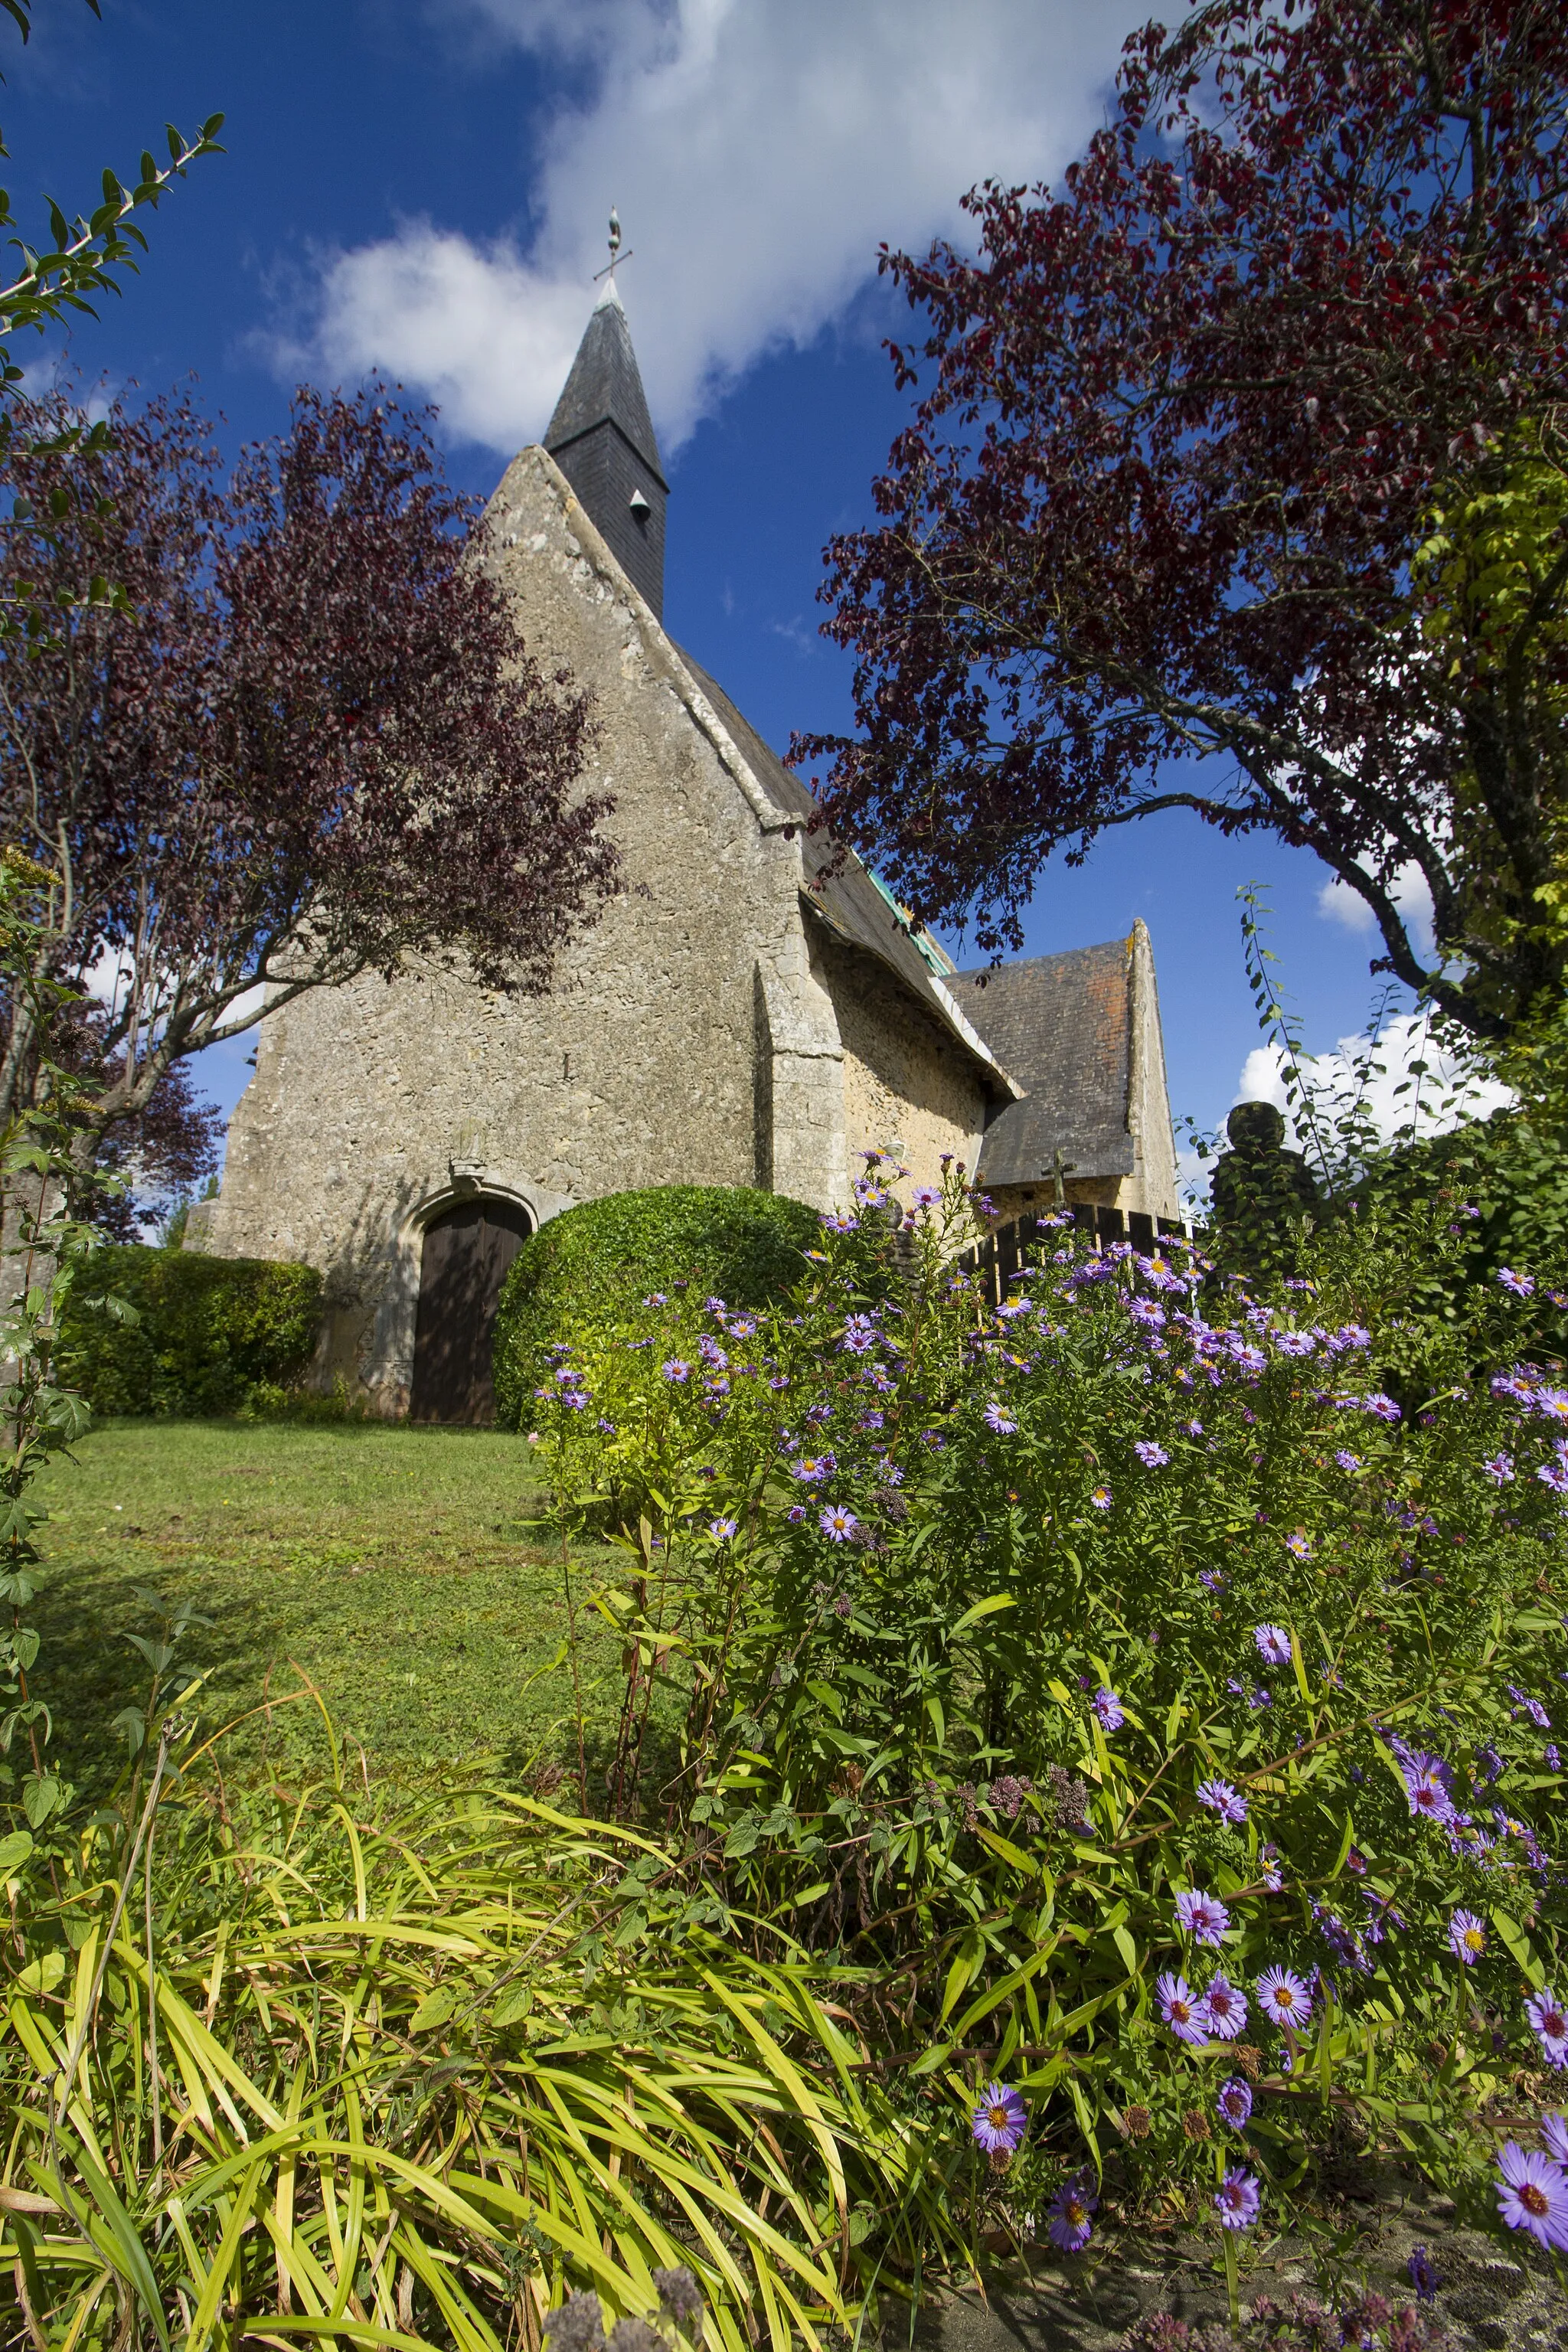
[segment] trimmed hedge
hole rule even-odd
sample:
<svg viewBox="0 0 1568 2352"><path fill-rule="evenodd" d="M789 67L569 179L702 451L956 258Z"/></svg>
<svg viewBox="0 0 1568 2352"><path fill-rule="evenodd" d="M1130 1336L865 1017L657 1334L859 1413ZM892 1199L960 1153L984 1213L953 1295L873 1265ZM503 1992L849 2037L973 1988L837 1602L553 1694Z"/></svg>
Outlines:
<svg viewBox="0 0 1568 2352"><path fill-rule="evenodd" d="M61 1382L81 1391L99 1415L205 1416L234 1412L261 1389L285 1387L301 1374L314 1347L321 1318L321 1277L314 1268L279 1262L210 1256L137 1244L114 1244L95 1253L85 1278L85 1293L122 1297L138 1311L135 1324L119 1323L101 1311L69 1301L65 1311L57 1363Z"/></svg>
<svg viewBox="0 0 1568 2352"><path fill-rule="evenodd" d="M762 1307L799 1280L804 1252L819 1244L818 1213L794 1199L744 1188L669 1186L616 1193L585 1203L547 1223L523 1243L502 1286L495 1330L493 1367L499 1422L511 1429L530 1425L535 1391L548 1369L543 1350L581 1326L612 1324L620 1310L649 1291L693 1280L738 1307Z"/></svg>

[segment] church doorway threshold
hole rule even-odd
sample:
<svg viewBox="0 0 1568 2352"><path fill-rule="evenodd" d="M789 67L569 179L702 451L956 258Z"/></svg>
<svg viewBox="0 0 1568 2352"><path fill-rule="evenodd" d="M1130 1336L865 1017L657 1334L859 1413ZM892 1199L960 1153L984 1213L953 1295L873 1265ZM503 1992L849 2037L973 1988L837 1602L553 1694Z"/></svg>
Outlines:
<svg viewBox="0 0 1568 2352"><path fill-rule="evenodd" d="M525 1210L511 1202L483 1195L463 1202L435 1219L425 1228L409 1417L417 1422L488 1425L496 1419L490 1354L502 1280L532 1225Z"/></svg>

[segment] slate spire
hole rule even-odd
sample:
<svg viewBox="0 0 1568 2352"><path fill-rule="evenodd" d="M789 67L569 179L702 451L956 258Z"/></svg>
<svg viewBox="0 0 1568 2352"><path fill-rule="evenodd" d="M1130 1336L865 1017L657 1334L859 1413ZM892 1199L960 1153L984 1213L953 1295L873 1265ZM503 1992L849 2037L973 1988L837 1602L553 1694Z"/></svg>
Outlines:
<svg viewBox="0 0 1568 2352"><path fill-rule="evenodd" d="M598 299L544 437L544 444L629 578L661 620L668 488L625 313L612 274Z"/></svg>

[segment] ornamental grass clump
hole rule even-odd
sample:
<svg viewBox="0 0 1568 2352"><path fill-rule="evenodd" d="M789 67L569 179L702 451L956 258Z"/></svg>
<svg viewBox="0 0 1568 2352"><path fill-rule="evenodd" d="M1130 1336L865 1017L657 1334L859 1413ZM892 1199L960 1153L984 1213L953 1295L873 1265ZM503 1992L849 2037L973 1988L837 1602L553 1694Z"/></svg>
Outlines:
<svg viewBox="0 0 1568 2352"><path fill-rule="evenodd" d="M890 1167L872 1154L857 1212L826 1220L809 1278L784 1307L735 1313L721 1296L649 1296L633 1329L573 1348L569 1405L540 1401L539 1443L566 1519L635 1485L649 1500L618 1533L626 1565L596 1602L623 1635L626 1683L608 1798L619 1814L685 1829L706 1883L858 1973L845 1998L908 2113L947 2112L952 2209L1023 2233L1066 2184L1087 2179L1108 2211L1204 2214L1220 2252L1311 2200L1323 2162L1350 2149L1414 2160L1489 2216L1496 2152L1528 2139L1568 2040L1562 2011L1562 1769L1553 1723L1568 1701L1563 1580L1568 1383L1555 1357L1513 1360L1514 1288L1495 1283L1459 1326L1409 1329L1397 1268L1445 1248L1446 1207L1404 1230L1337 1228L1316 1275L1249 1289L1184 1244L1093 1246L1063 1213L1042 1218L1036 1257L998 1305L953 1259L976 1213L957 1171L907 1213L900 1279L885 1221ZM1015 2151L975 2144L967 2119L1015 2092L1028 2117Z"/></svg>
<svg viewBox="0 0 1568 2352"><path fill-rule="evenodd" d="M240 1794L215 1784L187 1721L164 1725L122 1807L99 1813L42 1868L10 1846L11 1927L1 1950L0 2097L8 2121L0 2182L0 2252L33 2344L205 2349L247 2339L510 2351L602 2347L607 2313L612 2352L809 2351L849 2318L871 2279L863 2215L879 2215L879 2255L904 2274L952 2233L924 2190L923 2132L896 2116L844 2020L828 2014L825 1973L775 1932L714 1934L665 1851L640 1836L479 1787L448 1782L389 1802L335 1771L319 1786Z"/></svg>

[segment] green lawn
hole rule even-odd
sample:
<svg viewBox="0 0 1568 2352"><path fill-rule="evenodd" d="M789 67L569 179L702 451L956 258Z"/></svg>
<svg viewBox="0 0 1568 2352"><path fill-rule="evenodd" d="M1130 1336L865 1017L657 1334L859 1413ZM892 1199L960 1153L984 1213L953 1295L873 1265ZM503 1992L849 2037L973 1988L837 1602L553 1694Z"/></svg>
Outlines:
<svg viewBox="0 0 1568 2352"><path fill-rule="evenodd" d="M188 1633L179 1656L187 1672L213 1669L197 1703L211 1728L299 1687L296 1663L320 1688L340 1735L363 1747L369 1770L405 1775L426 1764L485 1757L510 1779L526 1775L534 1758L576 1759L571 1672L555 1661L567 1624L559 1548L538 1523L526 1444L501 1433L358 1424L294 1425L127 1421L104 1423L40 1483L49 1518L38 1537L45 1565L34 1618L44 1638L34 1682L55 1713L58 1766L83 1786L97 1780L114 1750L113 1716L145 1693L147 1671L124 1633L156 1632L157 1612L136 1589L194 1603L212 1622ZM251 1717L223 1743L232 1770L253 1770L264 1755L289 1768L323 1751L319 1714L300 1703ZM588 1631L588 1721L601 1734L616 1702L614 1644ZM578 1593L590 1585L603 1555L574 1560Z"/></svg>

